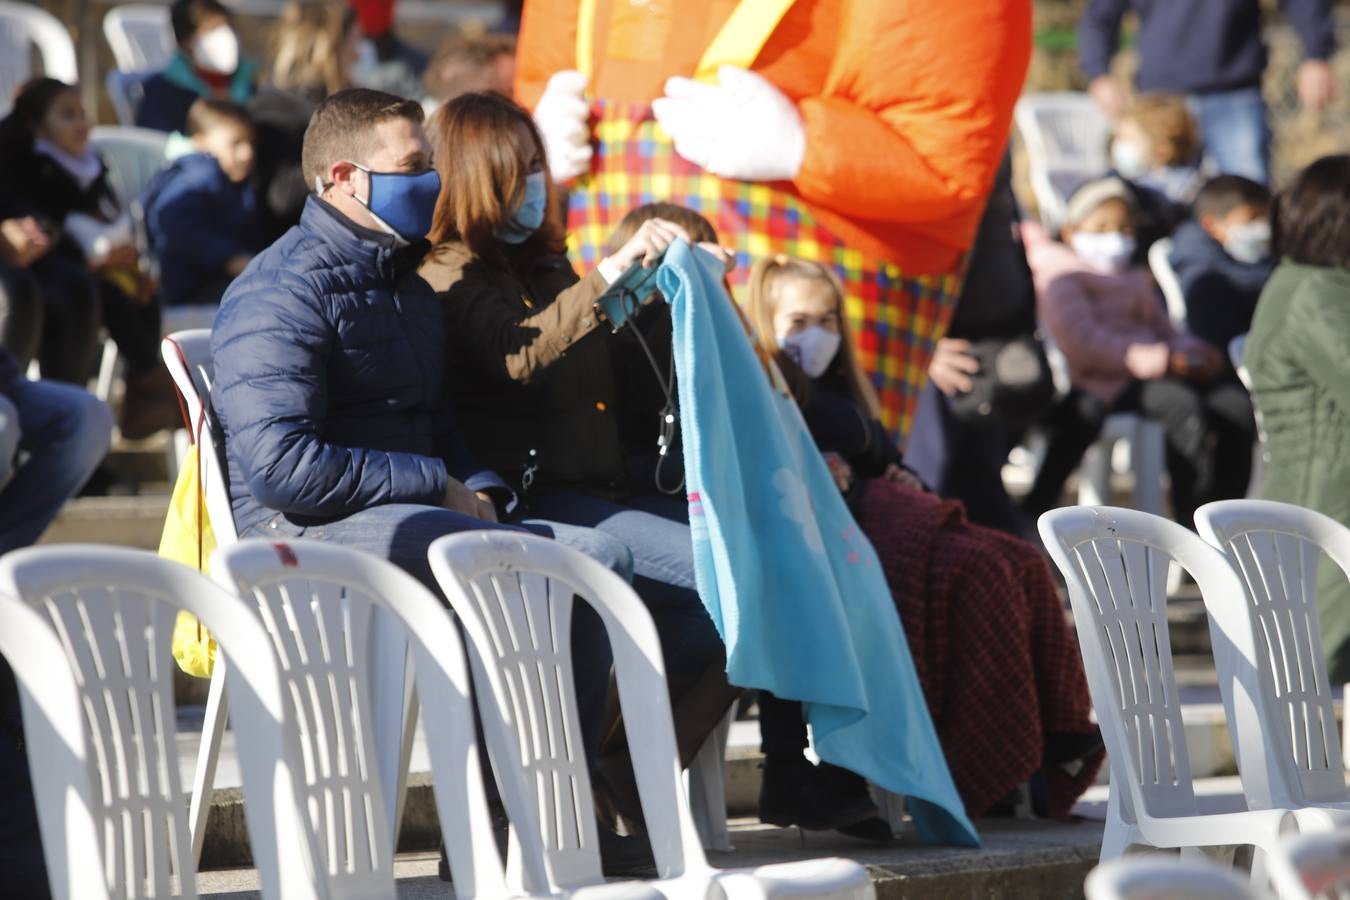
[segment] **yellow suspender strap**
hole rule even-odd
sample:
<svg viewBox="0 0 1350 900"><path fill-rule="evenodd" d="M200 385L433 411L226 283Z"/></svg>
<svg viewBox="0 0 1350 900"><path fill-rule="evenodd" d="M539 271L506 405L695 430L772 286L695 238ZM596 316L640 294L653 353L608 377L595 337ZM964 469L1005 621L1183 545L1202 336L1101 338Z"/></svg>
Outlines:
<svg viewBox="0 0 1350 900"><path fill-rule="evenodd" d="M749 68L794 0L741 0L704 53L696 69L695 79L715 83L719 66L727 65ZM590 78L593 74L594 50L593 42L597 0L579 0L576 39L576 61L578 70Z"/></svg>

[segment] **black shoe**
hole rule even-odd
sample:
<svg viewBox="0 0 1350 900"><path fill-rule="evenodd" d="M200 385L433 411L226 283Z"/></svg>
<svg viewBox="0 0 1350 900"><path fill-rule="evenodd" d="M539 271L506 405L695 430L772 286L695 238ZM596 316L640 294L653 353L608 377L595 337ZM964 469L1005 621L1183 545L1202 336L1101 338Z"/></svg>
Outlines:
<svg viewBox="0 0 1350 900"><path fill-rule="evenodd" d="M815 766L802 757L767 756L763 765L763 776L759 802L759 814L762 822L782 827L796 826L808 830L833 830L856 824L877 815L877 810L870 797L865 781L852 773L827 764Z"/></svg>
<svg viewBox="0 0 1350 900"><path fill-rule="evenodd" d="M656 868L654 858L648 841L645 836L636 835L622 836L597 823L602 872L606 877L631 877L654 876Z"/></svg>
<svg viewBox="0 0 1350 900"><path fill-rule="evenodd" d="M888 844L893 842L895 837L890 824L880 817L874 816L853 824L844 826L837 829L841 834L861 840L879 844Z"/></svg>

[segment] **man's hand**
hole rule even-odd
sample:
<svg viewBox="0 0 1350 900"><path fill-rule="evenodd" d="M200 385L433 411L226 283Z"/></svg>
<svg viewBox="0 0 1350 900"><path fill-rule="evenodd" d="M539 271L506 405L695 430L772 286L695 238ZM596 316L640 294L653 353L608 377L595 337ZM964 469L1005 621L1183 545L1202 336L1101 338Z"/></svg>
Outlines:
<svg viewBox="0 0 1350 900"><path fill-rule="evenodd" d="M1336 84L1334 72L1331 65L1327 60L1317 59L1307 59L1300 64L1297 73L1297 90L1301 105L1306 111L1319 112L1329 105L1335 94Z"/></svg>
<svg viewBox="0 0 1350 900"><path fill-rule="evenodd" d="M653 112L662 129L670 136L679 155L710 173L724 178L753 181L791 180L798 174L805 152L805 126L794 102L759 74L726 64L719 69L719 84L712 85L681 77L672 77L665 83L665 96L653 102Z"/></svg>
<svg viewBox="0 0 1350 900"><path fill-rule="evenodd" d="M441 504L443 508L474 518L497 522L494 506L485 494L473 492L458 480L450 478Z"/></svg>
<svg viewBox="0 0 1350 900"><path fill-rule="evenodd" d="M43 256L53 246L50 238L32 217L0 220L0 256L20 268L27 268Z"/></svg>
<svg viewBox="0 0 1350 900"><path fill-rule="evenodd" d="M551 176L555 183L563 183L585 173L589 168L593 153L590 143L589 106L584 96L588 80L580 71L564 70L551 76L535 110L534 119L544 141Z"/></svg>
<svg viewBox="0 0 1350 900"><path fill-rule="evenodd" d="M952 338L943 338L938 341L928 370L929 376L938 389L948 396L969 392L973 386L970 376L979 372L981 363L970 353L972 346L969 341Z"/></svg>
<svg viewBox="0 0 1350 900"><path fill-rule="evenodd" d="M1127 347L1124 358L1124 363L1127 370L1134 378L1141 380L1152 380L1164 377L1168 373L1171 353L1166 341L1148 344L1132 344Z"/></svg>
<svg viewBox="0 0 1350 900"><path fill-rule="evenodd" d="M495 523L499 521L497 515L495 504L487 493L483 492L477 492L475 496L478 502L478 518Z"/></svg>
<svg viewBox="0 0 1350 900"><path fill-rule="evenodd" d="M1092 80L1088 88L1089 93L1105 115L1113 119L1118 116L1125 106L1127 101L1127 95L1116 78L1109 74L1104 74Z"/></svg>

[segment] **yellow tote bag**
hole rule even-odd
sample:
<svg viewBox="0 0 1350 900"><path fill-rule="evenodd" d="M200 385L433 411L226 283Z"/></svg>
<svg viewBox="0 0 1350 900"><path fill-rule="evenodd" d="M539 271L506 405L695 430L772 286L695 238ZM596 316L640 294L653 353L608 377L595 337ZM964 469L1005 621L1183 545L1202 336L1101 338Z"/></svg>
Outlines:
<svg viewBox="0 0 1350 900"><path fill-rule="evenodd" d="M188 449L172 495L158 551L160 556L180 562L205 572L211 554L217 545L205 507L201 474L200 443L201 426L198 422L194 441ZM211 676L217 647L215 640L193 615L185 611L179 611L172 637L172 651L175 661L186 674L207 679Z"/></svg>

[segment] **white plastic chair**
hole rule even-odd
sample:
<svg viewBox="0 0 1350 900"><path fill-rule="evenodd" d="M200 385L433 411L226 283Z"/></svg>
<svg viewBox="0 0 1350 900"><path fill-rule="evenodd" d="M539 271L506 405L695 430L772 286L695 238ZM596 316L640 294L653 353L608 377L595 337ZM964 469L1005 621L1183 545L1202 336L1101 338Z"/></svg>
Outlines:
<svg viewBox="0 0 1350 900"><path fill-rule="evenodd" d="M110 185L125 209L139 201L151 178L163 168L168 135L159 131L126 125L94 127L90 134L90 147L101 155L108 169Z"/></svg>
<svg viewBox="0 0 1350 900"><path fill-rule="evenodd" d="M1224 558L1181 525L1136 510L1073 507L1050 511L1040 518L1038 527L1045 547L1065 577L1094 708L1107 747L1111 781L1101 861L1112 860L1134 847L1170 848L1251 845L1269 853L1284 831L1297 829L1296 819L1287 809L1199 815L1172 662L1166 608L1168 565L1171 559L1190 572L1204 593L1241 593L1240 581ZM1250 702L1226 704L1230 731L1257 725ZM1211 636L1216 646L1228 642L1252 644L1252 634L1211 620ZM1251 696L1250 680L1239 685L1238 697Z"/></svg>
<svg viewBox="0 0 1350 900"><path fill-rule="evenodd" d="M391 858L393 844L374 811L392 807L379 779L368 776L380 754L370 736L378 731L366 673L378 663L371 641L358 640L375 620L394 627L413 652L417 692L433 700L435 713L425 719L437 809L458 897L505 898L512 896L495 843L476 741L469 676L461 636L441 601L424 586L392 564L351 548L302 540L280 543L248 540L218 551L212 559L215 577L262 610L294 687L293 698L307 698L299 718L307 724L307 764L313 769L347 764L345 792L359 791L362 773L368 786L364 832L357 835L383 862ZM501 795L512 819L527 825L516 832L519 839L538 842L537 811L529 802L516 749L510 745L494 770ZM535 867L531 880L546 883L541 846L519 857L522 864ZM650 889L619 890L611 885L604 897L659 900L661 895ZM484 717L509 715L509 707L482 704ZM388 885L378 894L392 896L392 869ZM311 782L326 776L310 771ZM305 683L318 681L318 693ZM334 828L331 818L319 830ZM350 805L361 815L356 799Z"/></svg>
<svg viewBox="0 0 1350 900"><path fill-rule="evenodd" d="M549 885L524 884L531 891L565 891L603 884L589 777L583 751L574 688L569 634L574 597L591 605L602 620L611 645L624 720L645 821L660 880L653 884L668 897L704 897L711 888L731 897L823 897L871 900L876 895L864 868L846 859L823 859L740 870L715 870L707 863L683 789L659 640L651 616L630 586L599 563L557 543L533 535L503 532L471 532L442 538L431 544L430 566L469 638L471 666L480 695L509 705L514 731L505 732L500 721L484 715L484 731L495 758L510 744L520 747L524 770L541 815Z"/></svg>
<svg viewBox="0 0 1350 900"><path fill-rule="evenodd" d="M1046 227L1056 231L1063 219L1067 199L1077 185L1088 178L1100 176L1110 168L1106 152L1113 127L1088 94L1077 92L1046 92L1022 95L1015 108L1014 119L1028 156L1029 175L1041 218Z"/></svg>
<svg viewBox="0 0 1350 900"><path fill-rule="evenodd" d="M210 330L199 329L172 333L161 342L161 355L187 410L190 423L201 422L201 473L205 506L218 547L224 547L237 541L226 480L218 445L223 436L216 433L214 420L209 407L210 388L213 372L210 354ZM228 663L223 650L216 655L206 704L190 801L189 820L194 861L200 859L220 748L229 711L229 701L226 689Z"/></svg>
<svg viewBox="0 0 1350 900"><path fill-rule="evenodd" d="M1241 592L1204 596L1209 617L1246 618L1255 634L1255 646L1216 645L1214 653L1221 684L1252 682L1258 687L1250 698L1258 718L1253 729L1232 729L1244 791L1254 808L1295 808L1306 831L1311 822L1325 828L1350 823L1350 793L1345 786L1345 768L1321 640L1317 602L1317 571L1323 552L1350 578L1350 529L1321 513L1284 503L1259 500L1234 500L1206 504L1196 511L1196 526L1202 538L1225 554L1245 586ZM1311 815L1324 809L1336 814L1330 822Z"/></svg>
<svg viewBox="0 0 1350 900"><path fill-rule="evenodd" d="M54 16L34 3L0 1L0 117L11 110L14 92L33 76L30 46L36 45L41 59L43 73L71 85L79 81L74 43L64 24Z"/></svg>
<svg viewBox="0 0 1350 900"><path fill-rule="evenodd" d="M1185 298L1179 278L1170 261L1173 244L1171 238L1160 238L1149 247L1147 257L1150 270L1164 297L1170 318L1176 327L1184 330L1186 326L1187 314Z"/></svg>
<svg viewBox="0 0 1350 900"><path fill-rule="evenodd" d="M60 545L15 551L0 559L0 589L21 597L51 623L78 686L91 765L95 777L94 814L102 839L102 854L73 860L70 864L102 871L115 897L196 897L195 864L190 856L188 825L179 784L170 642L177 613L183 609L198 617L215 635L222 649L248 664L230 669L230 691L234 694L247 827L265 898L319 897L294 779L297 758L286 734L287 715L278 669L262 625L246 606L193 570L144 551L83 545ZM39 802L62 803L64 796L41 798Z"/></svg>
<svg viewBox="0 0 1350 900"><path fill-rule="evenodd" d="M1090 872L1084 884L1085 900L1204 900L1261 900L1249 884L1237 877L1233 872L1207 860L1194 858L1182 859L1150 853L1102 863Z"/></svg>
<svg viewBox="0 0 1350 900"><path fill-rule="evenodd" d="M164 5L138 4L124 4L111 8L103 18L103 32L113 54L117 69L123 72L162 69L176 52L176 42L173 35L169 8Z"/></svg>
<svg viewBox="0 0 1350 900"><path fill-rule="evenodd" d="M1160 423L1132 413L1120 413L1108 416L1096 441L1085 453L1080 466L1078 489L1078 503L1084 506L1108 505L1112 499L1111 480L1116 445L1122 441L1127 444L1130 464L1134 477L1133 496L1134 508L1160 516L1164 509L1162 479L1166 464L1164 431Z"/></svg>
<svg viewBox="0 0 1350 900"><path fill-rule="evenodd" d="M1284 840L1269 859L1269 872L1272 884L1281 900L1345 900L1350 897L1350 829L1335 832L1293 836Z"/></svg>
<svg viewBox="0 0 1350 900"><path fill-rule="evenodd" d="M76 898L107 900L108 894L100 866L89 864L101 856L95 810L100 806L91 782L79 693L62 646L48 623L34 610L12 597L0 595L0 652L13 670L19 689L26 747L50 890L56 900Z"/></svg>

